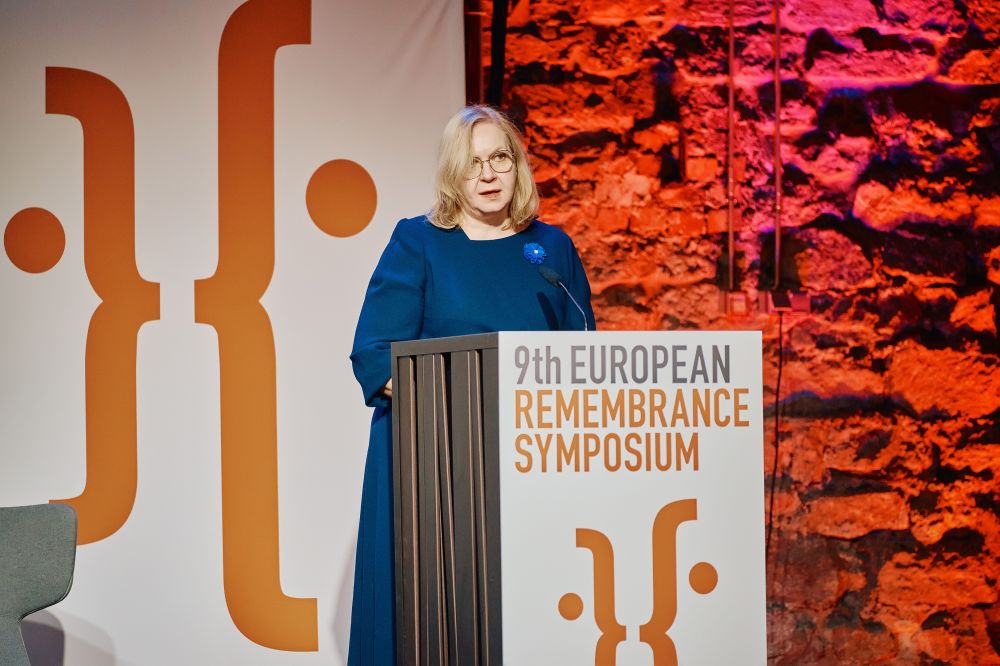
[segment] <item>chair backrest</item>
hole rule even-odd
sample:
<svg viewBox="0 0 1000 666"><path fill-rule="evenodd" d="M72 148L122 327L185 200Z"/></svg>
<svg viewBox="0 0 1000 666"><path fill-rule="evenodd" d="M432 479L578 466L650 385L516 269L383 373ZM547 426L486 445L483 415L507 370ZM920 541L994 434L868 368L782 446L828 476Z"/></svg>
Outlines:
<svg viewBox="0 0 1000 666"><path fill-rule="evenodd" d="M27 615L59 602L68 594L72 581L76 549L77 520L75 512L68 504L55 504L0 508L0 664L7 666L30 666L20 631L20 622Z"/></svg>

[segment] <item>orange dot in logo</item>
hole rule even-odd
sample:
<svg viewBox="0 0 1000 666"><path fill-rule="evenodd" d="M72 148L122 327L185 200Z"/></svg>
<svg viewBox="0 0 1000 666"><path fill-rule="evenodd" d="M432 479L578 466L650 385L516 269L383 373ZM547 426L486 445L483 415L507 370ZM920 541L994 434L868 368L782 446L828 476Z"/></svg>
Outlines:
<svg viewBox="0 0 1000 666"><path fill-rule="evenodd" d="M561 616L568 620L575 620L579 618L583 610L583 601L576 593L567 593L561 597L558 604L558 608Z"/></svg>
<svg viewBox="0 0 1000 666"><path fill-rule="evenodd" d="M12 263L21 270L31 273L42 273L52 268L60 259L65 248L65 233L59 220L50 212L42 208L32 207L23 209L15 214L7 224L4 234L4 245L6 253Z"/></svg>
<svg viewBox="0 0 1000 666"><path fill-rule="evenodd" d="M718 582L718 573L714 566L706 562L701 562L694 565L689 572L689 582L692 589L699 594L708 594L714 590Z"/></svg>
<svg viewBox="0 0 1000 666"><path fill-rule="evenodd" d="M377 193L374 181L366 170L359 164L350 160L340 159L327 162L317 168L309 181L306 191L306 205L311 218L318 228L331 236L348 237L361 232L373 219L377 203Z"/></svg>

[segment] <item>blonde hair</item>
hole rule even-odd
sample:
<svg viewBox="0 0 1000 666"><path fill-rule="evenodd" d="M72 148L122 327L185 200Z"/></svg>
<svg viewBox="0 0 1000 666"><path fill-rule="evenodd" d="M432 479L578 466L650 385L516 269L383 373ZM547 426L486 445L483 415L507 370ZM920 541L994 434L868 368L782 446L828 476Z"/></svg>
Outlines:
<svg viewBox="0 0 1000 666"><path fill-rule="evenodd" d="M499 111L487 105L475 105L463 108L450 119L445 128L441 140L435 190L435 202L428 216L431 223L440 228L451 229L459 226L465 198L463 186L469 166L473 162L472 147L472 130L477 123L485 122L493 123L504 133L515 161L515 182L513 196L509 206L509 228L519 231L528 225L537 215L539 198L531 169L521 136L511 121Z"/></svg>

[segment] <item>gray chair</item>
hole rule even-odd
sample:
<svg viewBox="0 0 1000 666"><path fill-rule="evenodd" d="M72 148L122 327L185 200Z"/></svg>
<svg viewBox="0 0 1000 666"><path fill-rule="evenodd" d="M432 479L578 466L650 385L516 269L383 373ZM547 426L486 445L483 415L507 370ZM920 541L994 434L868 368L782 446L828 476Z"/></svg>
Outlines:
<svg viewBox="0 0 1000 666"><path fill-rule="evenodd" d="M76 549L77 520L75 511L67 504L56 504L0 508L0 666L30 666L20 629L21 620L29 614L59 602L67 595L72 583Z"/></svg>

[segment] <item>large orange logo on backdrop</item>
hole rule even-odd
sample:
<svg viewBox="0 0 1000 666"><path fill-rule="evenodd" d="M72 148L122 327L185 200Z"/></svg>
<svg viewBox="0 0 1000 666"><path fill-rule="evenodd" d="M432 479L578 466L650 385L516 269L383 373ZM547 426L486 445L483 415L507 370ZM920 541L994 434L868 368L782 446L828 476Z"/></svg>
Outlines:
<svg viewBox="0 0 1000 666"><path fill-rule="evenodd" d="M677 615L677 579L676 532L682 522L697 520L697 504L695 499L685 499L670 503L661 508L654 519L652 530L652 614L648 621L639 628L639 640L651 647L654 666L677 666L676 648L668 633ZM576 532L576 546L591 551L593 559L593 585L594 619L600 633L595 650L594 666L615 666L617 646L626 639L627 628L618 621L615 604L615 580L614 549L608 537L598 530L579 528ZM700 562L693 566L689 573L689 585L700 594L708 594L714 589L718 581L717 571L710 563ZM558 607L560 613L566 620L577 620L583 612L583 603L579 595L567 592L560 600Z"/></svg>
<svg viewBox="0 0 1000 666"><path fill-rule="evenodd" d="M289 651L318 650L317 599L287 597L281 589L279 568L276 382L276 353L269 315L260 302L274 269L275 220L274 163L274 58L279 47L310 42L310 0L250 0L239 7L227 21L220 39L218 85L219 253L216 273L195 283L195 322L210 325L217 331L220 367L223 580L227 605L234 623L245 636L262 646ZM140 278L135 258L135 200L134 135L131 109L123 92L108 79L89 71L51 66L46 71L46 112L76 117L82 125L84 152L84 260L88 279L101 300L87 330L85 376L86 422L86 484L79 497L57 501L72 504L79 516L79 544L87 544L112 536L130 517L137 489L136 362L138 328L159 318L159 286ZM306 205L315 225L332 236L348 237L364 229L374 215L377 197L374 183L365 168L348 160L332 160L317 168L305 189ZM43 208L21 210L9 220L3 239L11 263L28 272L44 273L60 260L66 240L60 221Z"/></svg>
<svg viewBox="0 0 1000 666"><path fill-rule="evenodd" d="M136 385L136 350L138 329L146 322L159 318L159 286L140 278L135 260L134 179L134 138L132 114L124 95L111 81L92 72L52 66L46 70L46 113L73 116L82 126L84 172L83 195L84 261L88 278L101 302L90 317L85 350L86 452L87 475L85 488L79 496L62 501L74 507L80 517L78 537L81 544L95 542L116 532L129 517L136 495L137 460ZM13 263L24 271L40 273L52 268L61 257L66 237L57 218L43 208L27 208L13 215L4 233L5 250Z"/></svg>

